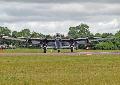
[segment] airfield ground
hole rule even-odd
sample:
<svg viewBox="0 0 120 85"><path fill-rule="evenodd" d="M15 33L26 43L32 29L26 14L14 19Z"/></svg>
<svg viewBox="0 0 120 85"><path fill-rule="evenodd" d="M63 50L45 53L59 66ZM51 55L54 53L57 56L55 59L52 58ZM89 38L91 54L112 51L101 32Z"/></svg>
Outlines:
<svg viewBox="0 0 120 85"><path fill-rule="evenodd" d="M11 50L7 50L1 51L0 56L0 85L120 85L120 54L115 54L113 53L118 53L120 52L119 50L115 51L109 51L108 52L112 53L111 52L114 54L105 53L108 51L85 51L80 50L81 54L78 53L80 52L72 53L59 53L61 54L55 53L51 53L50 49L47 54L39 53L37 52L43 52L41 51L36 49L32 50L25 49L23 50L17 49L13 51ZM103 54L91 54L95 52L96 53L103 52Z"/></svg>

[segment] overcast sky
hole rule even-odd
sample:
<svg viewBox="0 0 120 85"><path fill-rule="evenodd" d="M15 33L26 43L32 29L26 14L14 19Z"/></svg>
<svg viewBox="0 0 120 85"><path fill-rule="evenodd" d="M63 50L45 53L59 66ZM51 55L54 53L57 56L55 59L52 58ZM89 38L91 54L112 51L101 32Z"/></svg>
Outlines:
<svg viewBox="0 0 120 85"><path fill-rule="evenodd" d="M45 34L53 34L58 33L67 34L68 31L70 26L75 26L81 24L79 23L84 23L89 25L90 26L90 30L94 33L99 32L101 33L106 32L110 32L114 33L119 30L120 30L120 0L0 0L0 25L9 27L12 30L16 30L18 31L25 28L30 28L31 31L34 31L39 32Z"/></svg>

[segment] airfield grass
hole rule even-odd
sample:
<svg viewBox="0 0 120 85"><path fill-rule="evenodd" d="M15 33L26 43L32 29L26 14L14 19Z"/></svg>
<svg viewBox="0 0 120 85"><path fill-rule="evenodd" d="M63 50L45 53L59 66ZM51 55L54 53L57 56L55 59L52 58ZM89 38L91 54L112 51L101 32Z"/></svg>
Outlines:
<svg viewBox="0 0 120 85"><path fill-rule="evenodd" d="M46 55L48 56L10 56L12 57L2 56L0 58L0 85L120 85L120 56L118 55L88 55L70 56L52 56Z"/></svg>
<svg viewBox="0 0 120 85"><path fill-rule="evenodd" d="M34 49L22 48L19 48L15 49L8 49L0 50L0 54L1 52L8 53L43 53L43 49ZM120 52L120 50L82 50L78 49L80 50L74 50L74 52ZM52 49L48 49L47 52L50 53L57 53L57 50ZM70 49L61 49L62 54L63 53L68 52L70 52Z"/></svg>

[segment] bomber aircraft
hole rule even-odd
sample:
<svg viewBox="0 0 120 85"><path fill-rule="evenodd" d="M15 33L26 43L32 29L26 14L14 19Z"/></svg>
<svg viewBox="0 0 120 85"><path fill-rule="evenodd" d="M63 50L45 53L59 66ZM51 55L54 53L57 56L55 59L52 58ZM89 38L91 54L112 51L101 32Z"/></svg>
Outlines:
<svg viewBox="0 0 120 85"><path fill-rule="evenodd" d="M53 48L57 50L59 54L61 48L62 49L70 49L72 53L74 50L75 49L77 49L80 43L81 44L82 44L86 47L84 48L88 48L90 43L89 44L89 40L86 38L71 39L62 39L59 33L58 34L57 32L56 37L55 39L46 39L48 38L43 39L35 38L19 38L22 39L26 40L26 46L32 43L33 44L39 44L43 49L45 54L47 52L47 48Z"/></svg>

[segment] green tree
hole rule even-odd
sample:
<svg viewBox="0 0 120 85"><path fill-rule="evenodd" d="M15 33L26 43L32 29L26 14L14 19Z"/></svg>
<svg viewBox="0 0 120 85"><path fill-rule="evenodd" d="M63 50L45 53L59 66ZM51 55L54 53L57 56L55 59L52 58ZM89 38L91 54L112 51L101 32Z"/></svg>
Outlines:
<svg viewBox="0 0 120 85"><path fill-rule="evenodd" d="M72 38L86 37L90 36L91 34L89 30L89 26L86 24L81 24L81 25L74 27L70 27L69 29L68 36Z"/></svg>
<svg viewBox="0 0 120 85"><path fill-rule="evenodd" d="M42 34L41 33L33 32L32 32L31 37L34 38L44 38L46 36Z"/></svg>
<svg viewBox="0 0 120 85"><path fill-rule="evenodd" d="M1 27L0 25L0 35L9 36L11 36L11 30L6 27Z"/></svg>
<svg viewBox="0 0 120 85"><path fill-rule="evenodd" d="M118 48L116 49L120 49L120 36L118 35L116 35L117 34L116 32L115 36L114 40L112 40L113 44Z"/></svg>
<svg viewBox="0 0 120 85"><path fill-rule="evenodd" d="M46 35L45 38L49 39L54 38L50 35Z"/></svg>
<svg viewBox="0 0 120 85"><path fill-rule="evenodd" d="M13 31L12 33L12 37L17 38L18 36L18 32L17 31Z"/></svg>
<svg viewBox="0 0 120 85"><path fill-rule="evenodd" d="M115 35L116 38L120 38L120 30L118 31L117 32Z"/></svg>
<svg viewBox="0 0 120 85"><path fill-rule="evenodd" d="M100 36L102 36L102 38L110 38L114 35L111 33L104 33Z"/></svg>
<svg viewBox="0 0 120 85"><path fill-rule="evenodd" d="M96 37L101 37L101 34L100 33L96 33L95 36Z"/></svg>
<svg viewBox="0 0 120 85"><path fill-rule="evenodd" d="M32 34L31 33L29 29L24 29L19 32L18 33L19 37L28 37Z"/></svg>

